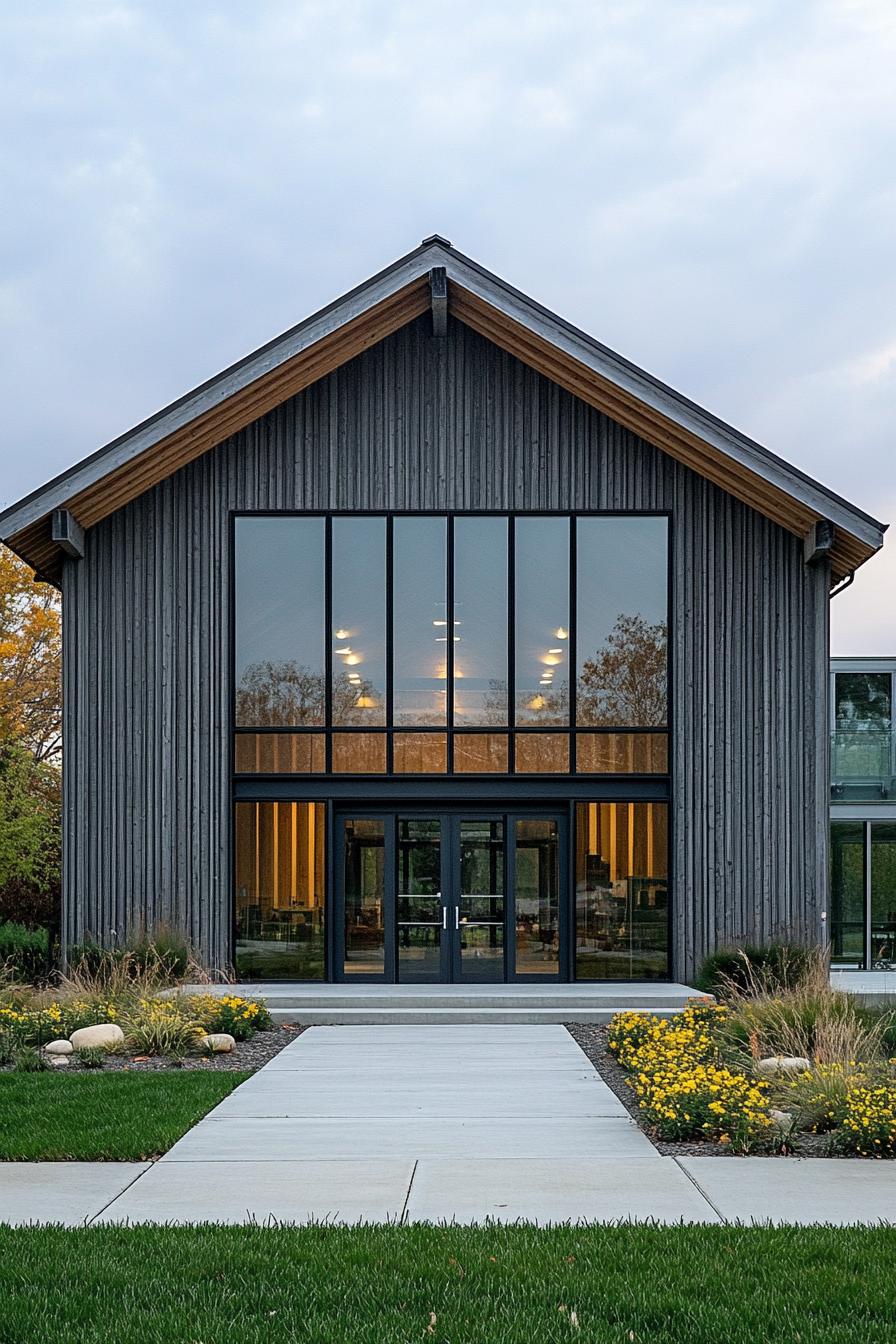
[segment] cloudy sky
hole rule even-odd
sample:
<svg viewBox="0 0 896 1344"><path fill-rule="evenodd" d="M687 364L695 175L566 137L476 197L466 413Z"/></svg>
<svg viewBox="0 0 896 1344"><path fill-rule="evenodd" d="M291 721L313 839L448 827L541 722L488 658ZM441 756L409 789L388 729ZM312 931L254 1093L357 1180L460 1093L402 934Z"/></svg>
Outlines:
<svg viewBox="0 0 896 1344"><path fill-rule="evenodd" d="M0 2L0 313L3 395L0 501L8 503L416 245L423 236L438 231L481 262L885 521L896 519L896 10L891 0L453 0L451 4L292 0ZM896 527L893 540L833 605L834 653L896 653Z"/></svg>

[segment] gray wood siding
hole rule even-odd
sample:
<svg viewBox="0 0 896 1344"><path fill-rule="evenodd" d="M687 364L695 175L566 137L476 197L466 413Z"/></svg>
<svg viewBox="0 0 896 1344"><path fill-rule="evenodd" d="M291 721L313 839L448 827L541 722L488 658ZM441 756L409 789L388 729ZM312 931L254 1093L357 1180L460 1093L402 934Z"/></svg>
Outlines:
<svg viewBox="0 0 896 1344"><path fill-rule="evenodd" d="M210 965L226 963L231 929L228 636L228 514L231 509L671 509L674 551L672 636L674 974L687 978L707 948L735 937L819 936L827 882L827 734L828 578L825 566L806 569L798 540L453 320L446 340L432 340L424 317L288 402L89 531L84 559L65 564L65 928L70 940L88 930L108 943L142 921L183 924Z"/></svg>

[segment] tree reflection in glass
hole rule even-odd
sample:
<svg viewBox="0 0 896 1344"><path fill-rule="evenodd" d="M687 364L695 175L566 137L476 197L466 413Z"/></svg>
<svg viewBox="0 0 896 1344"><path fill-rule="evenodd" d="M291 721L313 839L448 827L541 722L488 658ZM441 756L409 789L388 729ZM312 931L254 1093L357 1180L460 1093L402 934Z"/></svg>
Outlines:
<svg viewBox="0 0 896 1344"><path fill-rule="evenodd" d="M236 720L238 726L322 726L325 721L325 646L324 521L321 517L239 517L235 525L235 594L236 616L235 646Z"/></svg>
<svg viewBox="0 0 896 1344"><path fill-rule="evenodd" d="M665 726L668 716L667 553L667 521L664 517L593 517L577 519L577 651L576 722L581 727L632 727Z"/></svg>

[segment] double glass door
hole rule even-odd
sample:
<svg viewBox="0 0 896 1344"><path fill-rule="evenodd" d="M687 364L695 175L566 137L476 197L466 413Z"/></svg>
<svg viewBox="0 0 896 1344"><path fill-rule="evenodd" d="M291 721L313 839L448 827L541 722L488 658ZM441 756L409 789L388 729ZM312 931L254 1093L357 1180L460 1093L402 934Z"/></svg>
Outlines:
<svg viewBox="0 0 896 1344"><path fill-rule="evenodd" d="M343 979L369 978L404 983L464 982L499 983L509 979L559 979L562 969L561 860L564 820L561 815L409 813L337 816L337 826L341 839L337 881L341 945L337 952L337 968Z"/></svg>

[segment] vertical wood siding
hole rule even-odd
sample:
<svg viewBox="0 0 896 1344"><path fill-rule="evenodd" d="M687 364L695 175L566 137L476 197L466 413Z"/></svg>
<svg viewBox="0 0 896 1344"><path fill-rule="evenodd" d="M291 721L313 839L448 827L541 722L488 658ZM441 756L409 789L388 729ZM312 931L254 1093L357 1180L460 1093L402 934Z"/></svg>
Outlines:
<svg viewBox="0 0 896 1344"><path fill-rule="evenodd" d="M801 542L453 320L446 340L432 340L423 317L205 455L88 532L84 560L66 562L64 576L65 680L65 926L69 940L88 930L107 943L142 922L167 920L184 926L210 965L227 962L231 922L228 705L228 512L233 509L671 509L674 521L672 644L674 744L671 872L674 904L674 973L683 979L716 941L779 934L818 936L826 886L828 579L825 567L805 568Z"/></svg>

